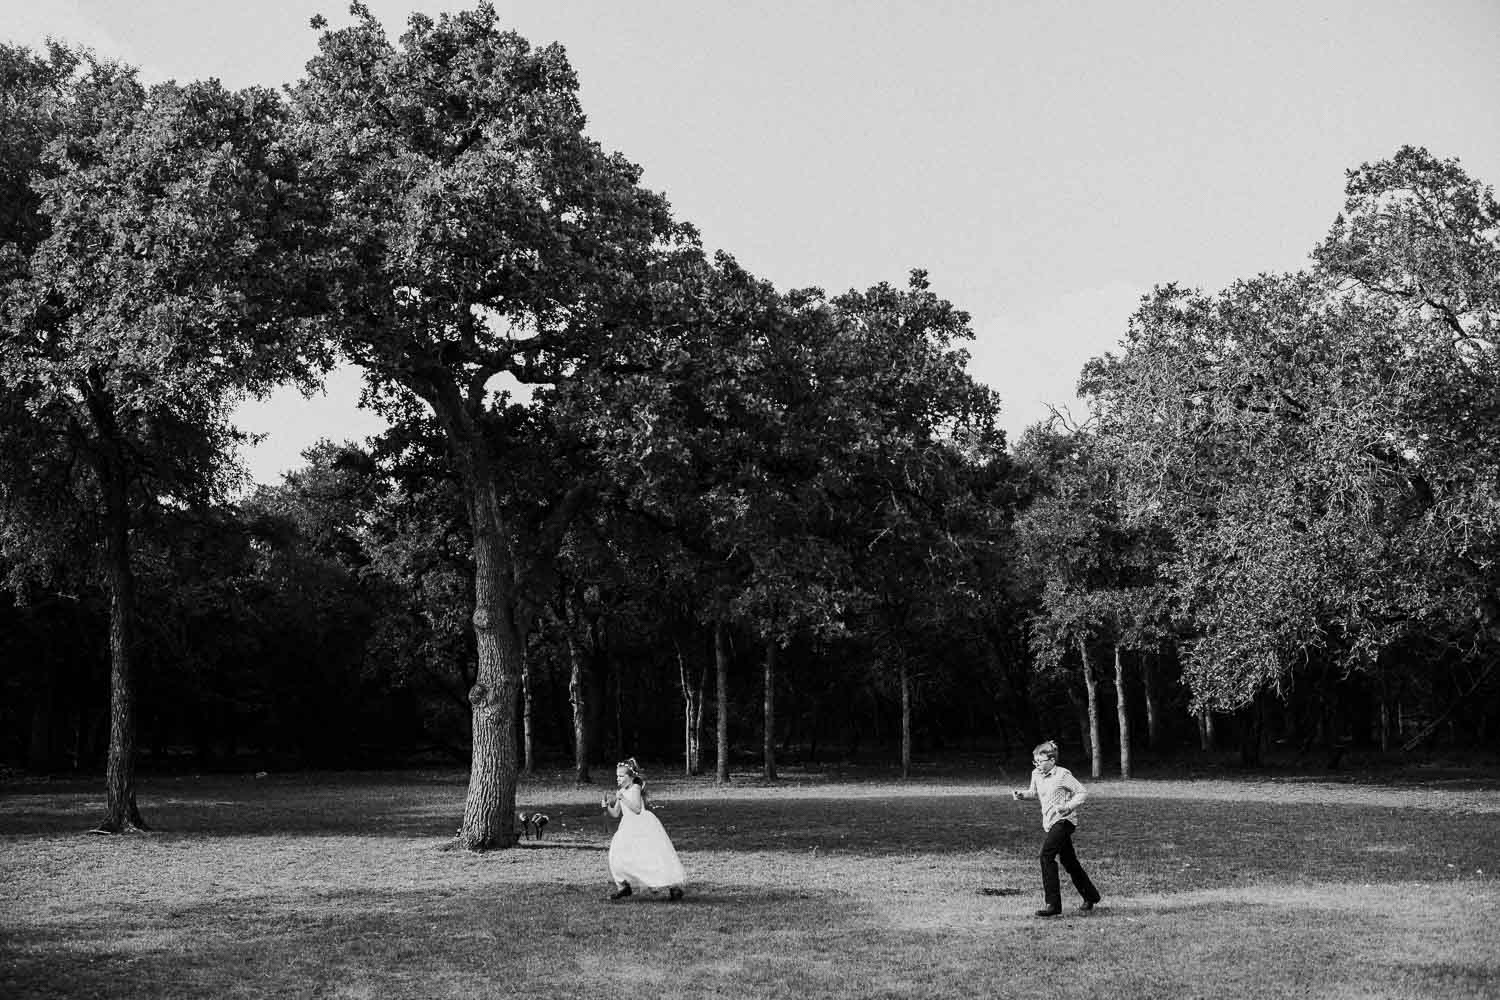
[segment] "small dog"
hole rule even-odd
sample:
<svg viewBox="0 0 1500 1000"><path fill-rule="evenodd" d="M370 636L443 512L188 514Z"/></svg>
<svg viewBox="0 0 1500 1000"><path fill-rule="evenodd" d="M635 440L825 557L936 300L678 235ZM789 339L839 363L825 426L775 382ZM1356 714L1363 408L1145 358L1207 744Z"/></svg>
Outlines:
<svg viewBox="0 0 1500 1000"><path fill-rule="evenodd" d="M549 817L541 812L536 812L528 815L524 812L520 812L517 817L522 831L522 839L532 839L539 840L543 839L544 830L549 821Z"/></svg>

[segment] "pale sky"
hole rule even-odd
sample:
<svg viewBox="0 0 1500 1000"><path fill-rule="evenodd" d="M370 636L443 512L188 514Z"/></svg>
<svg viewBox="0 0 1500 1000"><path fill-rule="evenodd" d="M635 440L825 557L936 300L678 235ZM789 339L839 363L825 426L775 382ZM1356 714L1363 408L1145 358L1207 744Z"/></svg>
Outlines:
<svg viewBox="0 0 1500 1000"><path fill-rule="evenodd" d="M832 293L905 279L912 267L929 270L934 289L973 315L972 371L1001 394L1012 439L1054 405L1073 405L1073 384L1084 362L1116 346L1138 297L1159 282L1218 289L1236 278L1300 268L1341 207L1344 171L1413 143L1460 162L1485 183L1500 183L1499 1L1493 0L1157 0L866 0L517 0L495 4L503 22L537 44L559 41L569 50L594 138L643 166L645 186L666 193L679 217L697 224L709 249L723 249L781 289L817 285ZM316 49L311 14L348 24L344 0L0 0L0 38L35 45L49 33L139 65L147 79L217 77L232 87L292 82ZM381 423L356 409L358 377L344 374L314 401L289 392L241 410L242 426L270 436L246 457L257 480L274 483L318 437L362 439ZM369 5L395 37L411 11L461 10L467 3L374 0Z"/></svg>

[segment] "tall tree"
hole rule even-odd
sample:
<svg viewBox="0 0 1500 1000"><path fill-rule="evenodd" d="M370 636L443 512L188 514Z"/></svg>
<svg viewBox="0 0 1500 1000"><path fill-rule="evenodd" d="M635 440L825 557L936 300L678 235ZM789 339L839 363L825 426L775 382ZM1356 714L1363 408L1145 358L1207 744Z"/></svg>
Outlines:
<svg viewBox="0 0 1500 1000"><path fill-rule="evenodd" d="M134 595L132 532L142 511L164 500L192 504L209 500L234 481L232 411L244 392L259 392L284 379L309 376L298 304L305 302L299 248L307 217L292 162L277 142L284 120L284 105L271 90L227 91L216 82L142 86L129 68L54 46L48 56L51 85L37 92L34 72L4 73L5 102L39 99L44 112L25 119L42 130L36 158L12 167L25 175L31 195L19 199L4 236L6 279L0 323L0 378L25 418L8 429L42 445L30 450L5 449L5 515L13 537L55 535L61 514L96 526L101 580L110 600L111 730L103 830L115 832L144 826L135 800ZM28 59L7 48L5 60Z"/></svg>
<svg viewBox="0 0 1500 1000"><path fill-rule="evenodd" d="M1027 429L1017 449L1017 458L1035 482L1029 504L1017 518L1015 527L1021 554L1040 591L1037 609L1029 621L1029 634L1039 672L1059 671L1074 649L1078 651L1085 694L1087 738L1093 777L1101 777L1103 765L1097 681L1091 657L1092 644L1109 637L1108 590L1115 579L1114 553L1118 546L1118 519L1111 500L1104 452L1091 428L1067 432L1041 424Z"/></svg>
<svg viewBox="0 0 1500 1000"><path fill-rule="evenodd" d="M1387 346L1382 368L1398 376L1384 379L1383 440L1365 450L1383 472L1383 484L1398 495L1385 503L1412 544L1393 547L1436 584L1428 591L1451 598L1438 604L1460 638L1477 622L1479 644L1491 651L1500 639L1500 600L1496 596L1497 521L1496 427L1500 422L1500 205L1491 186L1469 175L1457 159L1440 159L1421 147L1404 146L1391 157L1348 171L1344 210L1314 253L1315 270L1328 276L1356 302L1370 306L1378 320L1398 334L1373 343ZM1486 682L1495 693L1494 656L1472 648L1468 658L1488 663L1442 714L1468 702ZM1393 308L1396 321L1382 319Z"/></svg>
<svg viewBox="0 0 1500 1000"><path fill-rule="evenodd" d="M934 292L925 271L913 269L904 288L885 283L834 298L831 313L835 328L819 383L841 387L836 401L825 403L824 425L836 428L843 455L819 481L833 511L832 530L848 555L860 622L876 640L877 662L892 668L900 706L903 773L909 773L912 750L912 718L920 681L934 665L929 646L916 638L944 633L972 609L973 570L997 540L995 510L984 486L1003 463L1004 436L997 428L998 397L968 373L965 343L973 337L968 314Z"/></svg>
<svg viewBox="0 0 1500 1000"><path fill-rule="evenodd" d="M691 247L690 233L672 222L665 200L638 187L639 169L586 138L575 76L560 45L534 48L514 32L502 31L490 3L436 20L417 14L395 44L364 4L353 4L354 25L323 32L305 78L292 91L310 170L333 210L330 230L345 252L326 260L340 347L377 385L421 399L439 424L466 503L473 536L477 677L470 691L473 738L470 784L457 844L475 850L514 844L517 743L514 721L528 631L565 527L592 490L591 482L574 482L545 499L539 529L522 533L502 505L500 483L513 456L496 390L502 375L537 388L529 404L543 414L569 387L628 354L634 334L648 324L648 264L667 248Z"/></svg>

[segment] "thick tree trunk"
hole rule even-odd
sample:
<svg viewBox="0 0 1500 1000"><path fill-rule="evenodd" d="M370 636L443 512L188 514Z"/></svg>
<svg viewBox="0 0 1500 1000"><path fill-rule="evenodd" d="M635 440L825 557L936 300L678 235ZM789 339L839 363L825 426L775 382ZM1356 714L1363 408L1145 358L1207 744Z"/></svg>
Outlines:
<svg viewBox="0 0 1500 1000"><path fill-rule="evenodd" d="M717 745L716 784L726 784L730 781L728 719L728 664L729 658L727 628L723 622L715 622L714 641L716 672L717 724L716 741Z"/></svg>
<svg viewBox="0 0 1500 1000"><path fill-rule="evenodd" d="M899 666L899 676L901 703L901 777L906 780L910 777L912 757L911 748L911 712L910 679L907 662L903 656Z"/></svg>
<svg viewBox="0 0 1500 1000"><path fill-rule="evenodd" d="M768 781L777 780L775 737L776 732L775 713L775 688L778 648L776 639L767 639L764 666L764 690L763 713L764 745L763 776Z"/></svg>
<svg viewBox="0 0 1500 1000"><path fill-rule="evenodd" d="M1082 663L1082 670L1086 688L1091 764L1091 775L1095 778L1101 778L1103 767L1102 747L1100 737L1100 728L1097 684L1089 657L1087 643L1084 638L1079 637L1077 641Z"/></svg>
<svg viewBox="0 0 1500 1000"><path fill-rule="evenodd" d="M592 783L589 767L588 725L589 721L584 658L577 632L579 623L565 606L564 624L570 667L568 692L572 723L575 782L580 785Z"/></svg>
<svg viewBox="0 0 1500 1000"><path fill-rule="evenodd" d="M129 544L128 501L123 471L115 465L102 475L104 490L105 569L110 602L109 638L111 669L109 740L106 770L106 808L104 820L97 829L101 832L114 833L148 829L138 811L135 786L136 730L132 661L135 626L134 581Z"/></svg>
<svg viewBox="0 0 1500 1000"><path fill-rule="evenodd" d="M465 399L461 387L441 376L429 381L414 374L408 385L427 401L444 430L455 466L461 478L473 536L474 586L473 625L477 651L475 679L468 696L472 709L471 769L462 825L454 841L467 851L511 847L517 842L515 801L518 782L517 709L525 665L525 641L530 622L524 607L523 571L516 552L529 550L536 566L554 555L567 524L588 492L574 488L558 501L529 547L520 545L506 521L498 496L495 461L483 429L473 419L483 403Z"/></svg>
<svg viewBox="0 0 1500 1000"><path fill-rule="evenodd" d="M1125 674L1121 647L1116 643L1113 648L1114 654L1114 662L1115 684L1117 696L1117 720L1119 732L1120 774L1122 778L1129 779L1132 775L1131 740L1128 713L1128 700L1126 696Z"/></svg>
<svg viewBox="0 0 1500 1000"><path fill-rule="evenodd" d="M516 842L515 807L518 778L516 710L524 662L524 631L512 589L512 568L498 503L486 476L476 475L471 484L471 521L474 530L475 600L473 620L477 649L477 677L468 697L472 708L472 749L470 779L458 844L468 850L510 847Z"/></svg>

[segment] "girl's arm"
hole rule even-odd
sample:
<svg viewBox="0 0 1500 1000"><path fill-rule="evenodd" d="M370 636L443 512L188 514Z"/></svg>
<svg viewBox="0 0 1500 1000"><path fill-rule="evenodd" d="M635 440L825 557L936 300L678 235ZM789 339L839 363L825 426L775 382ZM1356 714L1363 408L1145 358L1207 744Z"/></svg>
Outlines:
<svg viewBox="0 0 1500 1000"><path fill-rule="evenodd" d="M603 801L603 807L608 815L612 818L619 818L621 814L619 798L618 794L612 802L607 794Z"/></svg>

